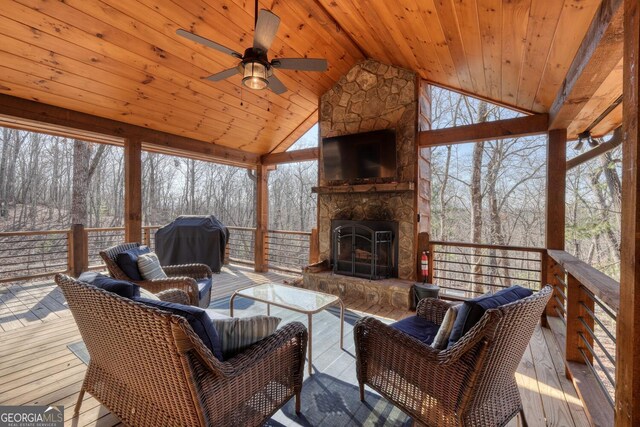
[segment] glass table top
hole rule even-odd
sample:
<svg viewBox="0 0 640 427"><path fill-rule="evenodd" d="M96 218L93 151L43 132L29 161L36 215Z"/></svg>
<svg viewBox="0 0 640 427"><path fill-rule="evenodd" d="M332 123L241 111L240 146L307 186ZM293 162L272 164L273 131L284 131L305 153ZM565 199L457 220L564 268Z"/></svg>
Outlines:
<svg viewBox="0 0 640 427"><path fill-rule="evenodd" d="M337 302L340 298L333 295L290 286L273 283L267 283L236 291L235 295L246 297L255 300L280 306L307 313L311 313L319 311Z"/></svg>

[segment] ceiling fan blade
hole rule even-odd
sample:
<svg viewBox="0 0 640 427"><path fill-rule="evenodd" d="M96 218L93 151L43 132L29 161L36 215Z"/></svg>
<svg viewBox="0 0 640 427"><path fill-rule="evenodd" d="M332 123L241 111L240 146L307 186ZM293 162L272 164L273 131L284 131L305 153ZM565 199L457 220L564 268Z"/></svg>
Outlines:
<svg viewBox="0 0 640 427"><path fill-rule="evenodd" d="M213 81L215 82L223 80L234 75L239 74L239 72L238 67L234 67L217 73L212 75L205 78L207 80Z"/></svg>
<svg viewBox="0 0 640 427"><path fill-rule="evenodd" d="M304 71L326 71L328 67L327 59L313 58L278 58L271 61L272 66L276 68L297 70Z"/></svg>
<svg viewBox="0 0 640 427"><path fill-rule="evenodd" d="M274 92L275 93L279 95L287 91L286 87L275 75L271 75L268 79L268 88Z"/></svg>
<svg viewBox="0 0 640 427"><path fill-rule="evenodd" d="M208 47L210 47L219 51L240 59L242 59L242 54L239 53L231 49L210 40L187 31L182 29L177 29L176 34L186 38L190 40Z"/></svg>
<svg viewBox="0 0 640 427"><path fill-rule="evenodd" d="M280 23L280 19L278 16L267 10L259 10L254 37L253 47L267 52L269 49L278 30Z"/></svg>

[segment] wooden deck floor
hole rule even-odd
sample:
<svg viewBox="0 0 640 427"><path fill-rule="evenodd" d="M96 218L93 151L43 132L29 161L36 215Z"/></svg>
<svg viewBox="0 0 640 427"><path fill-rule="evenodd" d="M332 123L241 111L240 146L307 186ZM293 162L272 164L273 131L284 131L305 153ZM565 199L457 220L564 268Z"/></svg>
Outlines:
<svg viewBox="0 0 640 427"><path fill-rule="evenodd" d="M69 419L87 366L66 347L82 340L61 294L51 282L32 284L9 284L0 288L0 405L49 404L65 405L66 425L83 426L110 426L119 424L119 420L93 398L86 394L79 419ZM538 326L516 374L529 426L585 426L590 425L571 382L564 377L562 357L555 338L548 329ZM304 387L330 387L343 387L349 397L352 391L357 394L352 328L353 320L345 324L345 351L338 349L339 318L332 312L322 312L314 317L314 379L306 378ZM402 425L406 419L405 415L372 392L366 405L356 400L338 399L333 403L336 407L319 413L316 409L312 418L296 418L287 406L275 415L269 425ZM256 274L248 267L234 265L225 268L217 279L213 298L219 300L211 307L227 314L226 302L219 299L229 296L235 289L258 283L291 279L292 275L272 272L264 274ZM412 314L364 304L360 301L347 301L351 320L365 312L376 315L389 321ZM239 304L238 315L264 313L265 308L259 303ZM307 321L302 317L286 310L273 309L272 314L282 317L284 323L294 320ZM521 425L517 417L508 425L515 426Z"/></svg>

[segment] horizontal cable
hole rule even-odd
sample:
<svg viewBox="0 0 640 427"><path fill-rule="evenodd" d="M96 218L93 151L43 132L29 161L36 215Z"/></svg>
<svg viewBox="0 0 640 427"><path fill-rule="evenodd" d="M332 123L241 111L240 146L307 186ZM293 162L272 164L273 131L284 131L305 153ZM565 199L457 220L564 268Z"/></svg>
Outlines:
<svg viewBox="0 0 640 427"><path fill-rule="evenodd" d="M556 314L558 314L558 318L566 325L565 313L559 311L558 308L559 308L558 306L554 306L554 310L556 311Z"/></svg>
<svg viewBox="0 0 640 427"><path fill-rule="evenodd" d="M539 282L539 279L530 279L518 278L509 276L495 275L480 273L470 272L458 270L453 270L441 268L436 268L436 270L454 273L459 273L465 275L470 275L487 277L498 278L510 279L511 280L518 281Z"/></svg>
<svg viewBox="0 0 640 427"><path fill-rule="evenodd" d="M586 287L582 284L580 284L580 289L581 289L587 293L596 304L608 315L614 320L618 319L617 318L616 314L613 313L610 308L605 305L600 301L590 289Z"/></svg>
<svg viewBox="0 0 640 427"><path fill-rule="evenodd" d="M614 357L613 357L601 342L596 335L589 325L585 322L584 318L580 317L578 319L582 324L585 329L589 335L598 345L614 367L616 365Z"/></svg>
<svg viewBox="0 0 640 427"><path fill-rule="evenodd" d="M513 257L494 255L490 255L478 254L458 252L442 251L433 251L434 254L449 254L459 256L470 256L490 258L506 259L515 260L525 261L540 262L540 258L529 258Z"/></svg>
<svg viewBox="0 0 640 427"><path fill-rule="evenodd" d="M578 332L578 334L581 339L589 351L593 358L598 364L609 381L611 385L615 388L615 384L616 384L614 379L611 375L608 368L604 366L604 365L599 356L595 352L593 348L587 340L582 332ZM583 349L578 348L581 350Z"/></svg>
<svg viewBox="0 0 640 427"><path fill-rule="evenodd" d="M559 275L554 273L554 275L555 279L559 282L566 288L566 283L565 279L560 277Z"/></svg>
<svg viewBox="0 0 640 427"><path fill-rule="evenodd" d="M562 311L565 316L566 314L566 310L563 303L558 297L554 295L555 296L553 296L555 300L558 304L557 307Z"/></svg>
<svg viewBox="0 0 640 427"><path fill-rule="evenodd" d="M590 308L585 305L584 302L580 301L580 304L593 320L596 321L601 328L608 336L612 341L615 345L616 339L614 335L609 331L608 327L605 326Z"/></svg>
<svg viewBox="0 0 640 427"><path fill-rule="evenodd" d="M601 389L605 395L609 403L613 407L615 407L614 400L611 398L610 394L592 363L588 359L588 358L584 352L584 349L578 348L579 352L581 353L586 364L589 367L597 381Z"/></svg>
<svg viewBox="0 0 640 427"><path fill-rule="evenodd" d="M475 266L493 268L498 268L511 270L524 271L529 272L540 273L540 269L528 269L516 267L500 265L481 264L464 262L452 260L445 260L435 258L434 262L442 263L457 264Z"/></svg>

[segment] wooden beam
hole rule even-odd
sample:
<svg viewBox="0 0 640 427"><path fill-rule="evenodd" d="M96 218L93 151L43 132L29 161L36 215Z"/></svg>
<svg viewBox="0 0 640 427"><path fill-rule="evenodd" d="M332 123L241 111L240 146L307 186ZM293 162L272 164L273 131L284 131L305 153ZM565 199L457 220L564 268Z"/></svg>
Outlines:
<svg viewBox="0 0 640 427"><path fill-rule="evenodd" d="M269 217L268 200L268 175L269 171L267 166L263 165L258 165L256 171L256 225L254 251L255 249L254 260L254 267L256 272L268 272L268 252L267 237Z"/></svg>
<svg viewBox="0 0 640 427"><path fill-rule="evenodd" d="M622 128L615 129L615 131L611 139L606 142L601 144L590 150L571 159L567 160L566 165L566 169L569 170L592 159L609 151L622 144Z"/></svg>
<svg viewBox="0 0 640 427"><path fill-rule="evenodd" d="M92 134L100 134L109 136L123 141L125 137L135 138L146 143L145 148L152 152L156 146L159 152L170 150L178 155L186 157L193 155L200 159L237 166L252 167L259 162L259 155L221 146L211 142L207 142L133 125L63 108L11 96L0 94L0 116L13 122L15 127L20 119L24 119L24 129L31 130L30 124L37 123L41 124L34 130L46 132L44 124L52 125L52 131L46 133L62 134L65 128L71 129L71 135L77 136L79 131L87 132L88 139L93 141Z"/></svg>
<svg viewBox="0 0 640 427"><path fill-rule="evenodd" d="M546 189L547 193L546 202L546 248L564 250L565 238L565 217L566 159L567 133L566 129L551 130L548 135L547 150L547 170Z"/></svg>
<svg viewBox="0 0 640 427"><path fill-rule="evenodd" d="M142 242L142 172L141 149L141 140L133 138L125 139L124 154L125 183L124 206L125 242Z"/></svg>
<svg viewBox="0 0 640 427"><path fill-rule="evenodd" d="M510 138L539 134L547 132L548 128L548 115L544 114L535 114L533 115L515 118L448 128L423 131L419 132L419 147L427 147L474 142L497 139Z"/></svg>
<svg viewBox="0 0 640 427"><path fill-rule="evenodd" d="M318 160L319 154L319 148L317 147L297 150L286 152L266 154L261 157L261 164L266 165L274 165L306 161L314 161Z"/></svg>
<svg viewBox="0 0 640 427"><path fill-rule="evenodd" d="M621 243L620 288L620 307L617 318L616 377L615 425L619 427L640 426L640 231L640 178L638 171L640 164L640 2L636 0L624 0L624 31L623 114L622 196Z"/></svg>
<svg viewBox="0 0 640 427"><path fill-rule="evenodd" d="M560 89L550 109L550 129L568 128L570 124L596 92L618 63L622 57L623 25L622 0L604 0L597 11L569 69Z"/></svg>

